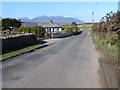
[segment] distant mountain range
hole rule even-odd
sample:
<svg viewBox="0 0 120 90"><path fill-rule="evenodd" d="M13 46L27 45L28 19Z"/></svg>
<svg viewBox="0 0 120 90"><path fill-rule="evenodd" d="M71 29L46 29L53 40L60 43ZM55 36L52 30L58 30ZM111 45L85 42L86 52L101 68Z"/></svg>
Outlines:
<svg viewBox="0 0 120 90"><path fill-rule="evenodd" d="M77 24L82 23L86 23L84 21L74 18L69 17L57 16L49 16L51 17L47 16L43 15L43 16L36 17L32 19L30 19L26 17L22 17L20 18L22 22L49 22L49 21L51 18L53 22L57 24L71 24L72 22L76 22ZM3 18L1 17L0 17L1 20Z"/></svg>
<svg viewBox="0 0 120 90"><path fill-rule="evenodd" d="M32 19L28 19L30 18L24 17L20 18L22 22L49 22L49 19L52 19L53 22L57 24L65 24L66 23L71 24L72 22L76 22L77 24L81 23L85 23L84 22L78 19L69 17L57 16L49 16L51 17L45 16L40 16Z"/></svg>

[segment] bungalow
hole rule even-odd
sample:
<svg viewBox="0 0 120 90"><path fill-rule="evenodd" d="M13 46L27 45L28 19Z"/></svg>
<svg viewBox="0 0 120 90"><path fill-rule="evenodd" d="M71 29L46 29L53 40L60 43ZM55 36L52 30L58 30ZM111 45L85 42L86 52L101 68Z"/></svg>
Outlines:
<svg viewBox="0 0 120 90"><path fill-rule="evenodd" d="M62 30L62 26L59 25L52 22L52 20L48 21L50 22L26 22L22 23L22 26L31 26L32 27L38 25L44 27L45 31L49 32L53 32L53 33L57 32L61 32Z"/></svg>

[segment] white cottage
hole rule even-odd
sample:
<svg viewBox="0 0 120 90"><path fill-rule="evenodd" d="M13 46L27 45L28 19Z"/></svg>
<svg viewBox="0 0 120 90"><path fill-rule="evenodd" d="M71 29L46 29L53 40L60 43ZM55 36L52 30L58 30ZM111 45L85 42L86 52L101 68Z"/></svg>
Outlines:
<svg viewBox="0 0 120 90"><path fill-rule="evenodd" d="M42 26L46 29L44 30L49 32L51 31L52 32L61 32L62 31L62 27L59 25L52 22L52 20L49 21L51 22L38 22L39 27L40 26Z"/></svg>
<svg viewBox="0 0 120 90"><path fill-rule="evenodd" d="M31 26L32 27L38 25L44 27L45 31L52 32L61 32L62 30L62 26L59 25L52 22L52 20L48 21L50 22L26 22L22 23L22 26Z"/></svg>

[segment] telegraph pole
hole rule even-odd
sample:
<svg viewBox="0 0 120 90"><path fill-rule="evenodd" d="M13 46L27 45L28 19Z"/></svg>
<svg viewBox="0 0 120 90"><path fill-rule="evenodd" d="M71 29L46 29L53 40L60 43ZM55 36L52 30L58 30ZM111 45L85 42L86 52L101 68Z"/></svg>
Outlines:
<svg viewBox="0 0 120 90"><path fill-rule="evenodd" d="M120 0L118 3L118 12L120 12Z"/></svg>
<svg viewBox="0 0 120 90"><path fill-rule="evenodd" d="M94 12L92 12L92 21L94 25Z"/></svg>
<svg viewBox="0 0 120 90"><path fill-rule="evenodd" d="M118 55L118 77L119 75L118 80L118 87L120 87L120 62L119 64L120 56L120 48L118 48L118 52L119 50ZM118 20L119 22L119 18L120 6L120 0L118 3ZM120 36L120 34L118 37L119 40ZM120 89L119 88L119 90L120 90Z"/></svg>

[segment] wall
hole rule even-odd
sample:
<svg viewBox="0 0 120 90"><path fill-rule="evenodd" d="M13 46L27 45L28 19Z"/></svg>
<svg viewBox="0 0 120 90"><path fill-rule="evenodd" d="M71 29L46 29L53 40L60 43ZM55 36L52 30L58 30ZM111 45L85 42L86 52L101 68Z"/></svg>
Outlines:
<svg viewBox="0 0 120 90"><path fill-rule="evenodd" d="M73 33L65 32L67 33L54 33L52 34L52 38L60 38L68 36L73 35Z"/></svg>
<svg viewBox="0 0 120 90"><path fill-rule="evenodd" d="M0 42L1 40L2 42L1 46L2 44L1 48L2 46L2 52L3 54L8 52L16 50L27 47L28 46L36 44L36 39L35 35L31 35L33 34L29 35L25 35L12 37L4 38L0 38ZM1 53L0 52L0 54L1 54Z"/></svg>

